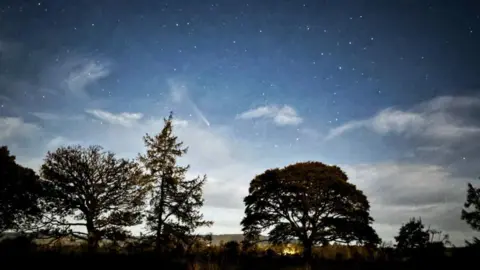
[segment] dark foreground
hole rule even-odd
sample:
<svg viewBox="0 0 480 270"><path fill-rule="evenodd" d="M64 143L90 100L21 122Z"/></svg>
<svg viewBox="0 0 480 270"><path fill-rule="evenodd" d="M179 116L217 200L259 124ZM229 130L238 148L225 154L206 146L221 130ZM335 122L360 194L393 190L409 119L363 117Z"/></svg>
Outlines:
<svg viewBox="0 0 480 270"><path fill-rule="evenodd" d="M110 269L123 268L136 268L179 269L203 269L207 270L220 269L283 269L288 270L306 269L305 265L301 259L285 257L261 257L255 258L242 256L234 260L228 259L208 259L184 257L185 258L167 258L152 254L139 254L131 255L109 254L98 254L94 255L78 254L40 253L33 254L18 254L15 256L2 256L2 265L9 266L2 269L10 269L19 268L23 266L33 267L64 268L81 267ZM433 258L429 260L389 261L370 261L348 260L339 261L315 260L312 263L311 269L438 269L454 269L460 267L468 267L475 264L471 261L457 260L453 258Z"/></svg>
<svg viewBox="0 0 480 270"><path fill-rule="evenodd" d="M16 243L12 245L0 244L0 257L2 269L16 269L25 267L34 268L91 269L127 269L142 270L146 268L165 269L199 269L212 270L227 269L231 270L250 269L278 269L293 270L306 269L306 265L301 255L293 255L283 256L270 249L269 250L243 251L229 248L228 245L221 247L208 247L192 252L172 250L161 253L143 249L102 249L94 253L85 251L82 247L64 247L60 246L47 248L26 243L22 244ZM411 252L407 255L398 252L392 249L377 249L369 255L353 253L347 258L339 252L328 258L317 252L310 264L312 269L434 269L447 269L454 270L478 265L479 250L475 248L456 248L445 250L426 250Z"/></svg>
<svg viewBox="0 0 480 270"><path fill-rule="evenodd" d="M243 269L306 269L305 264L301 258L297 257L278 256L272 257L268 256L256 257L241 255L237 258L219 257L203 257L196 255L191 255L183 257L174 257L164 256L152 253L136 254L115 254L109 253L97 254L46 252L38 252L23 254L9 252L8 256L2 253L2 265L9 266L2 269L12 269L24 266L32 267L65 268L77 267L102 268L114 269L118 268L145 267L161 269ZM468 267L472 265L477 265L474 260L451 257L438 257L426 259L419 258L402 261L395 260L387 261L378 260L370 261L350 259L346 260L329 260L315 259L311 264L311 269L438 269L454 269L460 267Z"/></svg>

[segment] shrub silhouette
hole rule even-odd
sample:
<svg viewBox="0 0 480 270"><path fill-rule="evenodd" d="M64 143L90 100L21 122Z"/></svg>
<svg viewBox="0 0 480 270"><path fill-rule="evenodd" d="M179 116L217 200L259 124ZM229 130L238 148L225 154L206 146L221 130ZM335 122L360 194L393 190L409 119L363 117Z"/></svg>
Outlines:
<svg viewBox="0 0 480 270"><path fill-rule="evenodd" d="M32 240L32 236L21 235L10 237L6 237L0 241L0 253L4 256L20 255L21 256L30 254L36 251L37 246Z"/></svg>

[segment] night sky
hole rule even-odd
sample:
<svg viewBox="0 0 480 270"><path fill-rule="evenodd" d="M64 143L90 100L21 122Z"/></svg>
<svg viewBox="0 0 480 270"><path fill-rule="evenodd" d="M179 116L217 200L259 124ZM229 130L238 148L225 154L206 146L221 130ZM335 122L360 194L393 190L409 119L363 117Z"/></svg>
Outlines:
<svg viewBox="0 0 480 270"><path fill-rule="evenodd" d="M301 161L313 160L339 165L369 198L377 232L387 242L409 218L421 216L425 223L449 233L455 245L474 234L460 218L467 182L475 182L480 174L480 52L480 1L332 1L323 0L313 1L231 1L62 0L36 1L2 0L0 4L0 144L7 144L20 163L37 170L46 152L66 144L99 144L123 157L132 158L144 151L142 135L159 132L169 111L175 112L175 131L189 148L189 152L180 162L191 165L190 175L207 174L209 181L205 189L205 216L214 221L216 225L201 232L240 233L244 197L250 180L266 169Z"/></svg>

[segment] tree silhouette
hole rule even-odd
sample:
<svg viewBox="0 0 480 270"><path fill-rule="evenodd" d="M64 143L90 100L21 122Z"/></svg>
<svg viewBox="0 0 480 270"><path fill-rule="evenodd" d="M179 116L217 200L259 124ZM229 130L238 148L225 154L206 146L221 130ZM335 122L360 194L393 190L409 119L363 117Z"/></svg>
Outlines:
<svg viewBox="0 0 480 270"><path fill-rule="evenodd" d="M164 119L164 126L161 132L152 138L148 133L144 137L144 141L147 151L145 155L139 155L139 160L143 165L147 175L150 180L150 189L152 192L150 199L150 208L147 214L147 229L155 235L155 244L157 250L161 250L166 242L175 240L176 241L188 242L195 229L201 226L210 226L212 222L204 220L203 215L199 211L204 202L202 189L206 181L206 176L202 177L197 177L190 180L185 179L185 175L190 166L181 166L177 165L177 159L187 153L187 148L183 148L183 142L177 142L177 138L173 133L173 114L171 113L168 119Z"/></svg>
<svg viewBox="0 0 480 270"><path fill-rule="evenodd" d="M450 243L450 235L443 232L441 230L431 229L430 226L427 230L427 231L429 234L429 244L430 246L435 245L442 245L440 246L452 245L451 241Z"/></svg>
<svg viewBox="0 0 480 270"><path fill-rule="evenodd" d="M420 248L424 248L428 245L430 237L429 231L425 228L420 218L419 219L411 218L408 222L400 227L398 235L394 237L395 241L398 242L396 246L398 250L403 251Z"/></svg>
<svg viewBox="0 0 480 270"><path fill-rule="evenodd" d="M467 195L465 204L461 214L461 219L466 221L470 226L473 230L480 231L480 188L476 188L471 185L473 184L468 183ZM474 236L473 242L466 241L468 245L480 246L480 239Z"/></svg>
<svg viewBox="0 0 480 270"><path fill-rule="evenodd" d="M290 165L281 169L271 169L256 177L250 182L249 195L245 197L245 216L241 223L245 238L251 241L258 241L261 232L269 230L269 241L276 243L287 242L296 239L303 243L305 260L311 259L313 245L318 244L325 245L332 241L337 242L349 243L353 242L375 244L379 243L380 239L370 224L374 221L369 214L369 203L366 196L352 184L348 182L346 174L337 166L331 166L318 162L304 162Z"/></svg>
<svg viewBox="0 0 480 270"><path fill-rule="evenodd" d="M99 241L104 238L116 239L127 234L125 227L141 224L142 218L141 212L146 192L144 179L139 168L136 163L125 159L117 159L112 152L105 152L101 146L92 146L85 148L78 146L59 147L55 152L48 152L41 168L41 176L47 180L48 186L48 195L47 200L49 208L49 214L44 220L58 237L68 235L88 241L89 251L94 251L98 246ZM72 226L82 226L87 232L74 231Z"/></svg>
<svg viewBox="0 0 480 270"><path fill-rule="evenodd" d="M37 219L41 214L40 200L43 192L43 189L38 175L31 169L18 165L15 160L15 156L11 155L7 146L1 146L0 149L0 233L6 230L19 230L24 229Z"/></svg>

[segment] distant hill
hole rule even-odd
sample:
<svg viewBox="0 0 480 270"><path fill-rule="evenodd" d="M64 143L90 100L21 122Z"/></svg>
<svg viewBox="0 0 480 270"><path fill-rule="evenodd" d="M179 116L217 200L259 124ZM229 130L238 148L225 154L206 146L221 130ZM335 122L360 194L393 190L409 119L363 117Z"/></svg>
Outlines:
<svg viewBox="0 0 480 270"><path fill-rule="evenodd" d="M218 235L212 235L212 243L213 245L217 245L221 243L221 242L225 243L230 241L234 241L241 242L243 239L244 238L242 234L222 234Z"/></svg>
<svg viewBox="0 0 480 270"><path fill-rule="evenodd" d="M241 242L244 238L242 234L221 234L215 235L216 234L212 235L212 243L213 245L217 245L221 242L225 243L230 241L234 241ZM260 238L261 240L265 240L268 238L265 236L261 236Z"/></svg>

